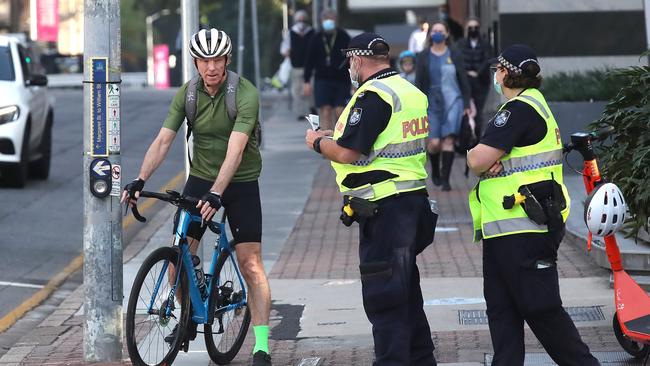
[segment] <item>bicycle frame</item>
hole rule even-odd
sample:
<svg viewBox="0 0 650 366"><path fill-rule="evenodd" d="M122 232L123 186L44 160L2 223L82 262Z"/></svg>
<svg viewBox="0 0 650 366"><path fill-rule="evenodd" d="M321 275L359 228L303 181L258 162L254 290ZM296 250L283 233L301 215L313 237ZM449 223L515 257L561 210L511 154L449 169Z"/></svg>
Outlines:
<svg viewBox="0 0 650 366"><path fill-rule="evenodd" d="M647 294L626 272L623 268L620 251L614 234L604 237L606 253L610 264L614 279L615 301L616 310L618 314L620 327L624 334L636 341L641 343L650 344L650 334L644 333L639 329L645 326L638 323L647 322L646 318L650 316L650 298ZM582 156L584 160L582 175L584 184L587 194L591 193L595 187L604 182L597 163L597 159L592 146L592 134L579 132L571 135L571 148L577 150ZM588 250L591 250L592 235L589 231L588 238ZM632 327L637 330L629 329Z"/></svg>
<svg viewBox="0 0 650 366"><path fill-rule="evenodd" d="M182 266L187 269L188 281L188 293L190 297L193 311L192 319L195 323L200 324L212 323L213 317L208 316L209 304L211 291L218 291L220 283L211 280L215 274L217 263L219 256L223 251L227 251L231 254L228 258L233 265L242 289L243 299L238 303L229 305L216 309L215 313L230 311L243 306L247 306L247 294L243 279L236 261L232 255L233 251L229 243L225 229L225 223L221 222L215 223L221 232L217 236L209 270L205 272L206 294L208 295L203 300L198 284L191 257L187 240L187 233L190 222L202 223L201 216L191 215L187 210L182 209L179 216L179 221L175 234L174 245L180 248L179 258L182 262ZM152 313L154 305L153 301L155 298L165 276L169 263L165 263L154 288L150 305L148 310ZM181 271L177 270L175 283L172 287L169 298L173 300L180 278ZM171 306L168 304L166 309L167 315L171 315Z"/></svg>

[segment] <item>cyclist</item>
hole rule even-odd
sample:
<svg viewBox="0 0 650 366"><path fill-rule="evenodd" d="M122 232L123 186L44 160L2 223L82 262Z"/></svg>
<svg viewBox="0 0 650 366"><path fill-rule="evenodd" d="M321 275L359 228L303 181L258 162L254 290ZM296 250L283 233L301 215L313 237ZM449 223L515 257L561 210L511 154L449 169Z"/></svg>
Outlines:
<svg viewBox="0 0 650 366"><path fill-rule="evenodd" d="M261 157L254 131L258 124L259 97L257 89L247 80L240 76L236 91L237 116L233 121L228 117L225 94L233 91L231 85L226 85L227 67L231 59L231 40L225 32L213 28L200 30L192 36L189 49L200 77L196 94L196 113L192 126L194 142L190 174L183 191L183 195L201 198L193 214L202 216L203 220L210 220L223 204L233 234L238 262L249 289L249 304L256 341L253 351L253 365L271 365L268 345L270 301L270 289L261 258L261 209L258 179L261 169ZM178 89L169 109L168 115L162 127L146 153L137 179L126 185L122 197L122 203L128 199L133 205L145 183L164 160L174 139L186 116L186 92L189 82ZM195 254L206 226L193 222L188 229L188 241L191 252ZM192 325L188 337L193 340L196 336L196 324ZM174 221L178 225L178 211Z"/></svg>

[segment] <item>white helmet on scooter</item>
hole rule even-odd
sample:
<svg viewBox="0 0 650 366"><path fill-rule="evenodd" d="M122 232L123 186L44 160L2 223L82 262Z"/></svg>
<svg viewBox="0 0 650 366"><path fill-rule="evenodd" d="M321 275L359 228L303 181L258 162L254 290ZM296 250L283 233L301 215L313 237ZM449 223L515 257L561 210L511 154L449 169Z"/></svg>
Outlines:
<svg viewBox="0 0 650 366"><path fill-rule="evenodd" d="M585 203L584 218L589 231L594 235L603 237L611 235L620 230L624 223L627 209L623 195L618 187L612 183L605 183L595 188L588 197Z"/></svg>

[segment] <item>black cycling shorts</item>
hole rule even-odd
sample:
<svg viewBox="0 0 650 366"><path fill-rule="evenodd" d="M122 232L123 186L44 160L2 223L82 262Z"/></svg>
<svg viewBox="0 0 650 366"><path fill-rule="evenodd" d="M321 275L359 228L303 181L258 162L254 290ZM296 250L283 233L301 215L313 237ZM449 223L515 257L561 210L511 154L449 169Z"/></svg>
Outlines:
<svg viewBox="0 0 650 366"><path fill-rule="evenodd" d="M257 180L248 182L231 182L221 197L221 201L227 217L230 228L235 244L245 242L252 242L261 243L262 219L259 188ZM183 190L183 195L194 197L200 199L204 194L208 193L213 184L213 182L190 175ZM202 227L200 223L196 222L192 222L189 226L187 236L200 240L205 232L207 225ZM176 214L174 220L174 234L176 229L180 212L180 208ZM190 212L194 215L200 216L200 210L194 207ZM214 221L218 215L218 212L213 219Z"/></svg>

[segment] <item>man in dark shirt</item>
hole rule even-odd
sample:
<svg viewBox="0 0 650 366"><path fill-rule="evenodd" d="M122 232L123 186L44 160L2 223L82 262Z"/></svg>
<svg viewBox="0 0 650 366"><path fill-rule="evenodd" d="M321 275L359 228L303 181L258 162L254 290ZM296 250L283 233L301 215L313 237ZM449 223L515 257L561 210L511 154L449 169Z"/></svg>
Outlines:
<svg viewBox="0 0 650 366"><path fill-rule="evenodd" d="M323 130L331 130L340 115L350 96L350 80L347 70L338 67L345 61L341 51L348 45L350 38L345 30L337 27L336 22L337 17L336 12L327 9L322 12L322 30L313 36L309 44L304 70L304 95L314 94L315 104L319 111L320 122ZM311 78L314 73L314 84L312 89Z"/></svg>

